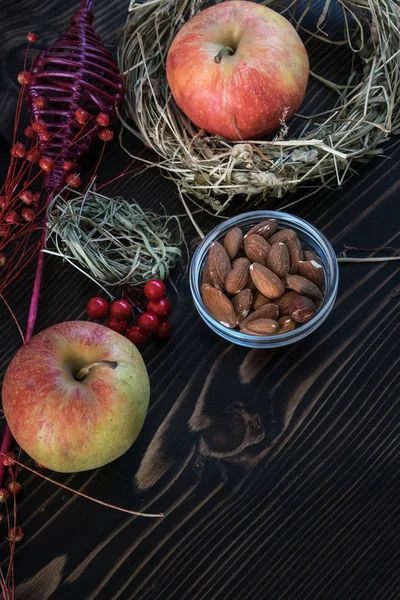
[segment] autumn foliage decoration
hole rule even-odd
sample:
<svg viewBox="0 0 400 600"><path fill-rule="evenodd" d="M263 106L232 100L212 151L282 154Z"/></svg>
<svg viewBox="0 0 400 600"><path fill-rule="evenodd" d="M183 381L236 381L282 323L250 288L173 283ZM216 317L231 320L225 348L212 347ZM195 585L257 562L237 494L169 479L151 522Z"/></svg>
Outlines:
<svg viewBox="0 0 400 600"><path fill-rule="evenodd" d="M81 7L73 16L71 26L66 33L49 48L40 55L33 66L26 94L32 123L45 127L45 135L39 133L38 145L41 155L49 158L53 162L52 169L45 173L45 187L58 193L68 176L71 183L73 176L77 176L82 158L88 151L93 139L98 136L102 139L112 136L112 131L107 129L110 117L115 116L115 107L122 100L123 86L118 69L112 57L92 28L93 17L91 0L83 0Z"/></svg>
<svg viewBox="0 0 400 600"><path fill-rule="evenodd" d="M28 342L32 336L37 314L44 263L44 253L39 251L44 248L47 220L47 208L53 197L61 192L68 202L68 188L79 188L82 184L80 171L83 157L87 154L94 139L99 139L102 148L96 170L100 162L106 143L113 138L113 132L109 127L110 120L115 114L123 94L123 85L121 76L111 54L104 46L92 27L93 15L93 0L82 0L80 8L73 15L71 25L64 35L39 55L29 70L23 70L18 77L21 88L16 111L16 122L9 169L0 193L0 297L4 299L4 291L18 276L22 268L39 252L25 338ZM27 104L31 123L25 130L23 141L17 139L17 127L24 100ZM11 435L7 426L1 448L1 453L8 453L11 442ZM28 33L28 43L35 42L37 38L34 33ZM0 486L4 475L4 465L0 463ZM40 241L33 233L41 229Z"/></svg>

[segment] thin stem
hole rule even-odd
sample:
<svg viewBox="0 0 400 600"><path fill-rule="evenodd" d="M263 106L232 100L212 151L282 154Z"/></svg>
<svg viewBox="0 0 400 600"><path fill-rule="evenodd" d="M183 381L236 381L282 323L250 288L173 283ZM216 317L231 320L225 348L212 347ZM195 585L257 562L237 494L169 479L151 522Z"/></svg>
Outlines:
<svg viewBox="0 0 400 600"><path fill-rule="evenodd" d="M116 369L119 364L115 361L102 360L98 361L95 361L81 368L77 374L75 378L79 381L84 381L85 378L90 374L90 370L98 366L105 366L111 369Z"/></svg>
<svg viewBox="0 0 400 600"><path fill-rule="evenodd" d="M37 265L32 295L28 317L28 321L25 338L27 343L32 337L37 316L39 303L40 292L43 276L45 255L42 251L45 247L47 219L45 215L43 225L44 227L41 240Z"/></svg>
<svg viewBox="0 0 400 600"><path fill-rule="evenodd" d="M52 194L49 193L45 208L45 212L43 220L43 230L41 239L33 289L30 305L27 325L25 337L25 343L29 342L32 337L34 329L38 311L40 292L43 277L44 267L44 260L45 256L43 250L44 250L46 241L47 217L47 209L52 199ZM5 453L9 452L12 442L12 435L7 423L5 427L0 453ZM5 466L0 462L0 486L2 485L5 472Z"/></svg>
<svg viewBox="0 0 400 600"><path fill-rule="evenodd" d="M199 235L201 239L204 239L205 235L200 228L194 218L192 213L189 208L185 200L182 192L180 188L181 187L178 187L178 191L183 205L189 218L192 223L192 224Z"/></svg>
<svg viewBox="0 0 400 600"><path fill-rule="evenodd" d="M22 341L23 344L25 344L25 338L21 328L17 319L11 307L2 294L0 294L0 298L4 303L11 315L20 334Z"/></svg>
<svg viewBox="0 0 400 600"><path fill-rule="evenodd" d="M376 257L358 258L342 257L338 257L337 260L338 262L347 263L362 263L381 262L396 261L400 260L400 256L391 256L389 257Z"/></svg>
<svg viewBox="0 0 400 600"><path fill-rule="evenodd" d="M12 442L12 435L7 423L6 423L0 450L0 454L7 454L10 450ZM0 486L2 485L6 467L3 463L0 463Z"/></svg>
<svg viewBox="0 0 400 600"><path fill-rule="evenodd" d="M218 64L221 63L222 59L225 55L232 55L236 52L229 46L223 46L214 58L214 62Z"/></svg>
<svg viewBox="0 0 400 600"><path fill-rule="evenodd" d="M150 518L159 518L165 515L162 513L154 514L137 512L110 504L90 496L72 488L54 480L44 475L25 465L17 460L15 460L15 464L28 471L42 478L47 481L64 489L68 491L84 498L100 505L122 512L129 514L133 516L138 516ZM4 455L4 453L0 452L0 455Z"/></svg>

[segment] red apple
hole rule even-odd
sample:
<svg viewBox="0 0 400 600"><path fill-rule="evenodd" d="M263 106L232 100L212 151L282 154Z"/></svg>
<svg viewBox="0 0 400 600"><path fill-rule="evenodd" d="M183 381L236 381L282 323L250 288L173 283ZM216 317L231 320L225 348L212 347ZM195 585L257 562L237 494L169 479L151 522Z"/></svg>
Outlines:
<svg viewBox="0 0 400 600"><path fill-rule="evenodd" d="M177 34L169 49L166 66L168 83L177 104L193 123L210 133L219 135L232 140L257 138L277 129L283 116L287 119L298 109L305 95L309 73L309 64L307 52L294 27L280 14L260 4L244 0L234 0L220 3L203 10L188 21Z"/></svg>
<svg viewBox="0 0 400 600"><path fill-rule="evenodd" d="M5 376L2 392L4 413L12 433L17 442L34 460L50 469L61 472L77 472L99 467L117 458L129 449L139 433L144 421L149 401L149 381L147 371L140 353L128 339L97 323L76 321L57 324L41 332L19 350L11 362Z"/></svg>

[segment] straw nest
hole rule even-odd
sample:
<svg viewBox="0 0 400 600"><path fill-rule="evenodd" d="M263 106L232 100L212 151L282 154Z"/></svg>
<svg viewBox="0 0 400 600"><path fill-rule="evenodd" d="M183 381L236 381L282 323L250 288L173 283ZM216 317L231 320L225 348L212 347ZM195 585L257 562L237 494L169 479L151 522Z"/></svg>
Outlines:
<svg viewBox="0 0 400 600"><path fill-rule="evenodd" d="M400 131L400 9L394 0L327 0L321 3L321 13L314 32L306 32L320 43L322 53L326 43L335 43L321 30L332 9L341 10L343 27L342 41L354 57L352 70L344 85L337 85L312 73L315 78L337 93L337 100L332 108L321 115L305 118L295 139L290 139L283 115L281 130L270 140L231 142L197 129L177 107L173 100L166 80L165 65L167 53L174 36L186 21L209 4L206 0L150 0L144 4L131 3L119 53L120 68L125 77L126 91L125 113L121 117L124 127L121 132L121 143L124 148L124 131L131 131L159 155L157 163L175 181L182 196L188 196L200 206L222 212L236 194L264 199L270 196L279 198L298 187L311 187L317 190L325 186L340 185L353 170L352 161L366 160L381 151L381 145L389 135ZM304 30L301 24L313 0L272 0L263 3L289 17L299 30Z"/></svg>
<svg viewBox="0 0 400 600"><path fill-rule="evenodd" d="M62 195L56 195L48 210L47 248L44 252L60 257L98 284L111 296L108 288L142 285L151 278L164 279L169 278L171 269L181 260L182 254L180 248L184 240L178 217L158 215L150 211L144 212L134 200L128 201L121 197L110 198L99 193L90 188L83 194L68 188L69 196L67 203Z"/></svg>

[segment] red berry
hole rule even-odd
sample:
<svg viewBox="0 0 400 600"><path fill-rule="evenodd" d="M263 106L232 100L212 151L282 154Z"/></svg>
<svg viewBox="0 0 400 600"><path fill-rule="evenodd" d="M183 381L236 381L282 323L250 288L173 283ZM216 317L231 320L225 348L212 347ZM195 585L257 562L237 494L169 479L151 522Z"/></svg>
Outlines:
<svg viewBox="0 0 400 600"><path fill-rule="evenodd" d="M1 461L4 466L13 466L15 463L16 458L15 453L11 452L8 452L2 456Z"/></svg>
<svg viewBox="0 0 400 600"><path fill-rule="evenodd" d="M9 202L6 196L0 196L0 209L4 209L8 207Z"/></svg>
<svg viewBox="0 0 400 600"><path fill-rule="evenodd" d="M164 283L160 280L153 279L147 282L144 287L144 293L147 299L152 300L158 300L165 296L166 292L166 287Z"/></svg>
<svg viewBox="0 0 400 600"><path fill-rule="evenodd" d="M155 338L159 340L164 340L169 338L171 334L172 329L171 325L168 321L164 320L166 321L162 321L158 330L154 335Z"/></svg>
<svg viewBox="0 0 400 600"><path fill-rule="evenodd" d="M37 133L43 133L47 132L47 128L46 124L43 120L39 119L32 123L32 129Z"/></svg>
<svg viewBox="0 0 400 600"><path fill-rule="evenodd" d="M160 321L157 316L149 312L146 312L139 316L137 322L139 327L142 332L149 334L154 334L158 329L160 325Z"/></svg>
<svg viewBox="0 0 400 600"><path fill-rule="evenodd" d="M24 190L19 194L19 198L26 204L29 205L33 203L33 200L34 196L32 191L28 190Z"/></svg>
<svg viewBox="0 0 400 600"><path fill-rule="evenodd" d="M10 233L10 226L5 224L0 224L0 236L3 237L7 237Z"/></svg>
<svg viewBox="0 0 400 600"><path fill-rule="evenodd" d="M24 145L20 142L16 142L12 147L10 151L11 155L18 158L24 158L26 155L26 149Z"/></svg>
<svg viewBox="0 0 400 600"><path fill-rule="evenodd" d="M80 177L77 173L71 173L66 176L66 182L69 186L73 188L77 188L81 186L82 182L81 178Z"/></svg>
<svg viewBox="0 0 400 600"><path fill-rule="evenodd" d="M110 314L115 318L119 320L128 320L131 318L132 312L130 304L125 300L117 300L111 304L110 310Z"/></svg>
<svg viewBox="0 0 400 600"><path fill-rule="evenodd" d="M46 98L43 96L36 96L38 97L34 98L33 103L37 108L41 109L45 108L46 104Z"/></svg>
<svg viewBox="0 0 400 600"><path fill-rule="evenodd" d="M51 137L49 133L46 131L44 132L39 134L41 140L47 142L49 141Z"/></svg>
<svg viewBox="0 0 400 600"><path fill-rule="evenodd" d="M16 211L14 210L10 210L12 211L7 212L4 218L5 222L9 224L16 224L18 221L18 215Z"/></svg>
<svg viewBox="0 0 400 600"><path fill-rule="evenodd" d="M12 481L8 484L7 488L11 495L12 494L18 495L22 490L22 485L17 481Z"/></svg>
<svg viewBox="0 0 400 600"><path fill-rule="evenodd" d="M27 160L32 163L37 163L40 159L40 155L41 157L39 150L35 148L33 148L27 152L26 159Z"/></svg>
<svg viewBox="0 0 400 600"><path fill-rule="evenodd" d="M75 117L78 122L82 125L86 124L90 117L90 114L85 110L81 108L75 111Z"/></svg>
<svg viewBox="0 0 400 600"><path fill-rule="evenodd" d="M7 261L7 259L4 253L0 252L0 267L4 267Z"/></svg>
<svg viewBox="0 0 400 600"><path fill-rule="evenodd" d="M31 126L27 126L24 131L25 136L32 139L33 138L35 137L35 133Z"/></svg>
<svg viewBox="0 0 400 600"><path fill-rule="evenodd" d="M19 542L23 539L24 535L23 531L22 531L21 527L17 526L12 528L9 531L8 539L12 542Z"/></svg>
<svg viewBox="0 0 400 600"><path fill-rule="evenodd" d="M128 325L128 321L126 320L119 320L114 317L110 316L106 322L106 326L115 331L121 334L125 334L127 330Z"/></svg>
<svg viewBox="0 0 400 600"><path fill-rule="evenodd" d="M32 222L33 221L35 217L35 213L33 209L26 207L24 207L21 212L21 215L24 220L28 222Z"/></svg>
<svg viewBox="0 0 400 600"><path fill-rule="evenodd" d="M89 300L86 309L86 311L89 317L95 319L102 319L108 316L109 312L109 305L108 301L101 297L94 297Z"/></svg>
<svg viewBox="0 0 400 600"><path fill-rule="evenodd" d="M139 345L144 343L148 341L149 338L148 335L140 330L139 326L135 325L127 329L126 336L127 338L136 345Z"/></svg>
<svg viewBox="0 0 400 600"><path fill-rule="evenodd" d="M97 115L96 120L97 124L103 127L107 127L109 125L110 119L108 115L106 113L102 112Z"/></svg>
<svg viewBox="0 0 400 600"><path fill-rule="evenodd" d="M62 165L63 170L66 171L70 171L74 166L74 164L70 161L64 161Z"/></svg>
<svg viewBox="0 0 400 600"><path fill-rule="evenodd" d="M0 503L4 503L5 502L10 498L10 494L8 490L5 488L1 487L0 490Z"/></svg>
<svg viewBox="0 0 400 600"><path fill-rule="evenodd" d="M25 71L23 71L19 73L17 77L18 81L21 85L25 85L30 83L31 78L29 72Z"/></svg>
<svg viewBox="0 0 400 600"><path fill-rule="evenodd" d="M98 136L102 141L107 142L112 140L114 136L114 134L112 130L108 128L104 129L103 129L99 132Z"/></svg>
<svg viewBox="0 0 400 600"><path fill-rule="evenodd" d="M147 304L146 311L153 313L157 316L161 318L168 316L171 310L171 304L166 298L162 298L158 300L149 300Z"/></svg>
<svg viewBox="0 0 400 600"><path fill-rule="evenodd" d="M34 43L38 40L38 36L33 32L28 32L27 36L27 40L32 43Z"/></svg>
<svg viewBox="0 0 400 600"><path fill-rule="evenodd" d="M49 173L53 171L54 165L53 160L49 157L43 156L39 161L39 166L44 172Z"/></svg>

